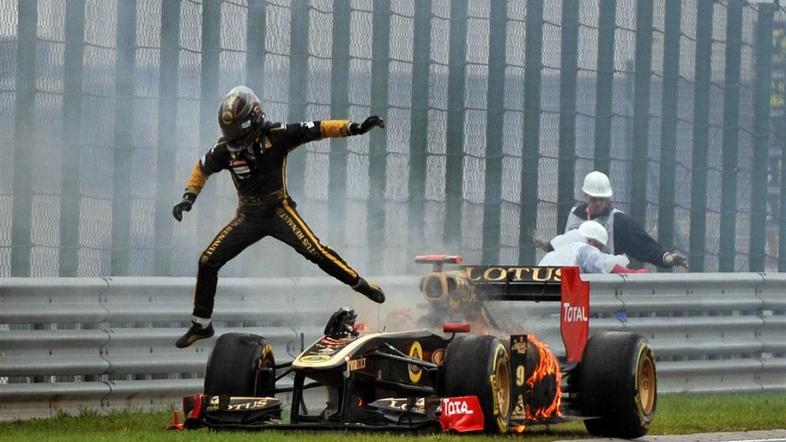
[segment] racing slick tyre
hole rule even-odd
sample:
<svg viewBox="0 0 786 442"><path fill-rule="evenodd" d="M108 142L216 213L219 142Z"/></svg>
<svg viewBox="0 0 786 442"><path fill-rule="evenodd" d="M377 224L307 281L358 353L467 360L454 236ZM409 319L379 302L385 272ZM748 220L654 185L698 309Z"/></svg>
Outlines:
<svg viewBox="0 0 786 442"><path fill-rule="evenodd" d="M444 397L477 395L484 417L484 431L488 433L505 433L508 429L511 411L510 396L509 354L502 342L494 336L482 335L468 335L454 338L448 345L443 368L443 385Z"/></svg>
<svg viewBox="0 0 786 442"><path fill-rule="evenodd" d="M208 360L205 376L204 391L207 396L220 395L251 397L274 397L275 383L275 363L272 348L264 338L258 335L243 333L229 333L223 335L217 340Z"/></svg>
<svg viewBox="0 0 786 442"><path fill-rule="evenodd" d="M655 415L657 396L657 385L654 355L645 338L633 333L617 332L607 332L592 336L585 347L580 368L580 388L582 413L586 416L599 416L599 418L584 420L585 427L592 435L605 437L636 438L646 434Z"/></svg>

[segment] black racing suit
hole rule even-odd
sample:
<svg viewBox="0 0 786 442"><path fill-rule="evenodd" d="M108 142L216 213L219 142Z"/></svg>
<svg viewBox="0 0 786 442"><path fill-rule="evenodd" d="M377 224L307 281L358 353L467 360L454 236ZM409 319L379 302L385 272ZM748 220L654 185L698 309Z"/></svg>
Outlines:
<svg viewBox="0 0 786 442"><path fill-rule="evenodd" d="M185 190L197 194L204 185L209 175L225 169L229 169L239 197L239 205L236 216L220 231L201 254L199 261L193 313L196 317L208 318L212 315L219 270L222 266L252 244L269 235L289 245L306 258L315 263L328 274L348 285L358 284L359 276L337 253L321 243L295 209L295 204L287 193L286 182L287 154L299 145L325 137L349 136L349 120L326 120L283 125L274 124L265 129L247 150L231 152L223 138L195 164Z"/></svg>

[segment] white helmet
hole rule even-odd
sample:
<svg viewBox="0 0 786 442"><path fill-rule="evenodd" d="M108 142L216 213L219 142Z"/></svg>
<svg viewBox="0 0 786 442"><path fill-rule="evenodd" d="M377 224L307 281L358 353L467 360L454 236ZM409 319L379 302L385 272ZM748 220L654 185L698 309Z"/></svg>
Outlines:
<svg viewBox="0 0 786 442"><path fill-rule="evenodd" d="M609 198L613 195L609 177L603 173L598 171L593 171L585 176L582 189L583 192L591 197L602 198Z"/></svg>
<svg viewBox="0 0 786 442"><path fill-rule="evenodd" d="M593 239L598 241L606 247L608 240L608 233L605 227L599 223L595 221L584 221L579 227L578 230L585 238L589 239Z"/></svg>

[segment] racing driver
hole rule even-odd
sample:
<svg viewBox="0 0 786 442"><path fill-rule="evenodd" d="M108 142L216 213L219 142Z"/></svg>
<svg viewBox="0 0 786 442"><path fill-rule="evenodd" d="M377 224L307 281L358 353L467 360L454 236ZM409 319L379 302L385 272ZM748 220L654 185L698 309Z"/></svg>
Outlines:
<svg viewBox="0 0 786 442"><path fill-rule="evenodd" d="M299 145L326 137L341 137L364 134L374 127L384 128L384 122L379 116L369 116L361 124L346 120L332 120L314 121L286 125L267 121L261 102L249 87L237 86L231 90L221 102L218 112L218 120L223 136L195 165L188 180L183 198L173 209L174 218L181 222L183 211L189 211L210 175L225 169L229 170L238 193L239 205L235 217L219 232L199 257L194 302L192 324L186 333L176 341L176 348L186 348L198 340L210 337L215 333L211 321L219 269L246 248L266 236L271 236L285 243L330 275L377 303L384 303L385 295L381 288L358 275L337 253L321 243L295 209L296 205L287 193L286 172L288 154Z"/></svg>

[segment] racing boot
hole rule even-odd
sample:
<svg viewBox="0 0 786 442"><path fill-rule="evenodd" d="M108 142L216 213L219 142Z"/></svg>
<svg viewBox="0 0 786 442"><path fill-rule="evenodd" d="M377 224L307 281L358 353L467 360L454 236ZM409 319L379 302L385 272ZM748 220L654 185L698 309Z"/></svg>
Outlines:
<svg viewBox="0 0 786 442"><path fill-rule="evenodd" d="M374 283L370 283L363 278L359 277L358 281L352 288L356 291L362 294L371 300L377 303L384 303L385 299L385 294L381 287Z"/></svg>
<svg viewBox="0 0 786 442"><path fill-rule="evenodd" d="M192 321L192 325L185 334L178 339L175 344L177 348L185 348L191 345L198 340L205 339L213 336L215 332L211 322L206 328L196 322Z"/></svg>

